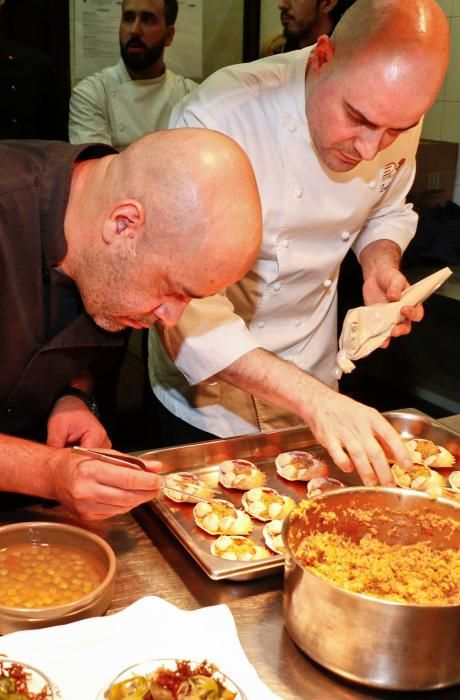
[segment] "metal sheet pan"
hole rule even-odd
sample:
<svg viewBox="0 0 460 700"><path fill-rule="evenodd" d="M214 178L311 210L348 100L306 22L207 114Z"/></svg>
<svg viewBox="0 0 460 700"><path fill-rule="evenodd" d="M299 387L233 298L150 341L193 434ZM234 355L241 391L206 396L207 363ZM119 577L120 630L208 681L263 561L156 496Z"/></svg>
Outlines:
<svg viewBox="0 0 460 700"><path fill-rule="evenodd" d="M249 459L267 474L267 486L277 489L281 494L291 496L297 502L306 497L306 482L290 482L278 476L275 469L274 460L279 453L297 449L306 449L320 455L329 465L330 475L350 486L361 484L357 473L345 474L336 467L325 450L316 443L310 431L303 427L186 445L142 453L143 459L159 460L163 463L165 472L182 471L192 471L202 478L213 488L217 488L225 499L240 507L243 492L225 488L218 484L218 464L225 459ZM238 581L253 579L275 573L283 568L284 557L279 555L253 562L233 562L214 557L210 552L210 545L215 538L207 534L195 525L192 513L193 504L176 504L165 497L151 502L150 506L165 523L189 553L212 580L228 579ZM407 439L418 437L429 439L449 449L457 457L456 468L460 468L460 435L425 416L400 412L389 412L384 415L400 434ZM257 544L263 544L262 530L264 523L254 520L254 529L250 536Z"/></svg>

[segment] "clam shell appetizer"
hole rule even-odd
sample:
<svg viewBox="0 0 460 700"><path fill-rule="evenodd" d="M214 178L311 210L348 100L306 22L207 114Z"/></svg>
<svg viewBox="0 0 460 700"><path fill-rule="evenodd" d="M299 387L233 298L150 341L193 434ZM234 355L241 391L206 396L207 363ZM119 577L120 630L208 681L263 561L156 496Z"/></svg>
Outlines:
<svg viewBox="0 0 460 700"><path fill-rule="evenodd" d="M445 479L437 472L424 465L416 465L411 469L404 469L395 463L391 468L392 475L397 485L403 488L409 488L420 491L424 491L433 497L437 497L443 495L443 489L445 486Z"/></svg>
<svg viewBox="0 0 460 700"><path fill-rule="evenodd" d="M272 520L265 525L263 529L263 538L268 548L273 552L284 555L286 550L284 546L281 534L283 524L283 520Z"/></svg>
<svg viewBox="0 0 460 700"><path fill-rule="evenodd" d="M213 494L213 490L201 479L197 475L190 472L176 472L165 476L164 482L163 493L170 499L178 503L197 503L199 499L193 496L201 498L212 498ZM168 486L183 492L181 494L176 491L169 491Z"/></svg>
<svg viewBox="0 0 460 700"><path fill-rule="evenodd" d="M435 444L433 441L425 439L412 439L405 442L411 454L414 463L419 464L423 464L429 467L440 468L448 468L454 465L456 461L454 455L442 446Z"/></svg>
<svg viewBox="0 0 460 700"><path fill-rule="evenodd" d="M230 502L220 499L213 499L207 502L201 501L194 506L193 513L196 525L209 534L214 535L221 535L225 534L236 535L247 535L252 531L253 525L250 516L242 510L236 509Z"/></svg>
<svg viewBox="0 0 460 700"><path fill-rule="evenodd" d="M279 454L275 461L277 473L284 478L290 481L308 481L316 477L326 477L330 474L327 464L317 456L312 453L304 451L291 451Z"/></svg>
<svg viewBox="0 0 460 700"><path fill-rule="evenodd" d="M291 497L281 495L274 489L266 487L258 487L250 490L243 494L242 499L242 504L246 512L253 517L264 522L276 519L283 520L295 505L295 501Z"/></svg>
<svg viewBox="0 0 460 700"><path fill-rule="evenodd" d="M258 545L247 537L222 535L211 544L211 553L215 556L228 560L245 562L259 560L270 556L270 552L262 546Z"/></svg>
<svg viewBox="0 0 460 700"><path fill-rule="evenodd" d="M321 477L317 477L312 479L308 482L307 489L307 495L310 499L318 496L329 491L346 487L343 483L337 479L329 477L327 478Z"/></svg>
<svg viewBox="0 0 460 700"><path fill-rule="evenodd" d="M449 484L452 489L456 492L460 494L460 471L453 471L448 478Z"/></svg>
<svg viewBox="0 0 460 700"><path fill-rule="evenodd" d="M219 465L219 481L224 487L242 490L247 490L259 486L263 486L266 482L266 475L251 462L243 459L236 459L234 460L226 460Z"/></svg>

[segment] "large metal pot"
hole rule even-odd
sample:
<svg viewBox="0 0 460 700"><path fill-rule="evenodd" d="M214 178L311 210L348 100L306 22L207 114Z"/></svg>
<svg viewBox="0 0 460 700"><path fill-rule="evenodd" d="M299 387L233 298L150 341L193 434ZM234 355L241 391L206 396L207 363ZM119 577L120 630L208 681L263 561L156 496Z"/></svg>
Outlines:
<svg viewBox="0 0 460 700"><path fill-rule="evenodd" d="M301 565L291 550L307 534L319 526L314 517L297 517L292 513L283 524L283 536L286 552L284 595L284 613L286 626L295 643L314 660L334 672L354 681L376 687L401 690L420 690L446 687L460 682L460 598L458 604L430 606L394 602L348 591L316 575ZM348 535L353 534L342 509L349 506L367 509L387 506L402 511L401 518L397 518L397 542L404 543L416 541L419 536L404 520L404 511L415 509L437 513L460 521L460 505L444 499L432 500L422 493L395 488L383 489L357 487L326 493L317 500L323 510L334 511L339 515L336 530ZM460 527L451 539L442 528L433 536L433 546L441 548L460 548ZM377 536L389 537L391 533L383 527Z"/></svg>

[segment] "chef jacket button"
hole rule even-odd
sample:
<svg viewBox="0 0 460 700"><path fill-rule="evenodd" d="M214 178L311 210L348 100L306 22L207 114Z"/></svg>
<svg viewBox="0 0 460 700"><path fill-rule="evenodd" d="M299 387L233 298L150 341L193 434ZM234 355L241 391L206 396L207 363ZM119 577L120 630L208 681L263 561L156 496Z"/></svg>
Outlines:
<svg viewBox="0 0 460 700"><path fill-rule="evenodd" d="M347 231L342 231L341 236L342 241L346 242L347 241L350 239L350 233Z"/></svg>
<svg viewBox="0 0 460 700"><path fill-rule="evenodd" d="M298 199L302 198L303 194L303 188L299 188L295 191L295 195Z"/></svg>
<svg viewBox="0 0 460 700"><path fill-rule="evenodd" d="M11 91L15 92L16 91L16 87L13 83L11 86Z"/></svg>
<svg viewBox="0 0 460 700"><path fill-rule="evenodd" d="M15 127L17 123L17 119L16 118L12 118L11 122Z"/></svg>
<svg viewBox="0 0 460 700"><path fill-rule="evenodd" d="M376 181L375 180L371 180L368 184L369 189L375 189L376 185Z"/></svg>
<svg viewBox="0 0 460 700"><path fill-rule="evenodd" d="M282 244L285 249L289 248L290 243L289 242L288 240L284 240Z"/></svg>
<svg viewBox="0 0 460 700"><path fill-rule="evenodd" d="M9 61L13 61L14 60L14 56L12 55L8 55L8 59Z"/></svg>
<svg viewBox="0 0 460 700"><path fill-rule="evenodd" d="M279 292L281 289L281 284L279 283L275 283L273 286L273 288L275 292Z"/></svg>
<svg viewBox="0 0 460 700"><path fill-rule="evenodd" d="M8 415L12 415L14 413L14 409L11 407L9 407L5 409L5 413Z"/></svg>
<svg viewBox="0 0 460 700"><path fill-rule="evenodd" d="M297 130L297 125L293 123L290 123L288 127L288 131L292 134L296 132Z"/></svg>
<svg viewBox="0 0 460 700"><path fill-rule="evenodd" d="M323 287L327 289L331 287L332 283L332 280L330 279L325 279L323 283Z"/></svg>
<svg viewBox="0 0 460 700"><path fill-rule="evenodd" d="M257 327L261 329L264 328L265 324L263 321L259 321L258 323L257 321Z"/></svg>
<svg viewBox="0 0 460 700"><path fill-rule="evenodd" d="M301 325L301 321L300 319L296 319L294 323L295 326L298 327Z"/></svg>

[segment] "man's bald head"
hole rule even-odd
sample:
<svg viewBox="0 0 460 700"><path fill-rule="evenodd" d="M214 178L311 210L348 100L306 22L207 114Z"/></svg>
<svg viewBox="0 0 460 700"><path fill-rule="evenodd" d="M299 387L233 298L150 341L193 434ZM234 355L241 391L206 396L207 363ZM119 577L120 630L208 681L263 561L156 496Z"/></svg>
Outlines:
<svg viewBox="0 0 460 700"><path fill-rule="evenodd" d="M113 331L126 321L125 325L150 325L158 319L169 325L176 321L189 299L214 294L244 276L255 260L260 246L262 224L260 202L253 170L245 153L233 140L217 132L201 129L177 129L148 135L117 155L81 163L74 178L66 220L66 232L69 248L63 267L78 284L88 311L103 326ZM135 291L139 300L127 305L122 301ZM98 277L98 290L90 272ZM116 298L120 308L118 314L113 302ZM112 296L108 305L109 288ZM102 301L92 304L97 297Z"/></svg>
<svg viewBox="0 0 460 700"><path fill-rule="evenodd" d="M406 59L420 66L429 64L434 71L434 75L423 75L423 71L418 70L421 80L425 85L428 77L431 90L437 94L449 62L449 28L447 20L439 5L433 0L412 0L408 3L397 0L357 0L344 16L338 24L332 36L336 57L339 62L353 60L362 61L364 57L380 57L387 61L391 61L393 68L407 76Z"/></svg>
<svg viewBox="0 0 460 700"><path fill-rule="evenodd" d="M158 255L174 257L175 263L185 262L188 266L197 265L207 273L209 280L216 278L216 290L244 275L255 260L261 239L261 218L257 187L252 168L244 151L231 139L215 131L200 129L177 129L152 134L133 144L116 158L111 165L118 198L123 194L143 202L146 214L143 250L154 249ZM217 282L218 271L225 276L224 285ZM207 269L208 259L215 269Z"/></svg>
<svg viewBox="0 0 460 700"><path fill-rule="evenodd" d="M434 0L412 0L408 3L397 0L357 0L338 24L331 37L321 37L314 51L313 64L307 74L307 114L313 141L321 159L332 170L343 171L352 169L361 160L373 159L377 152L389 146L399 134L417 124L433 103L444 79L449 57L449 27L443 12Z"/></svg>

